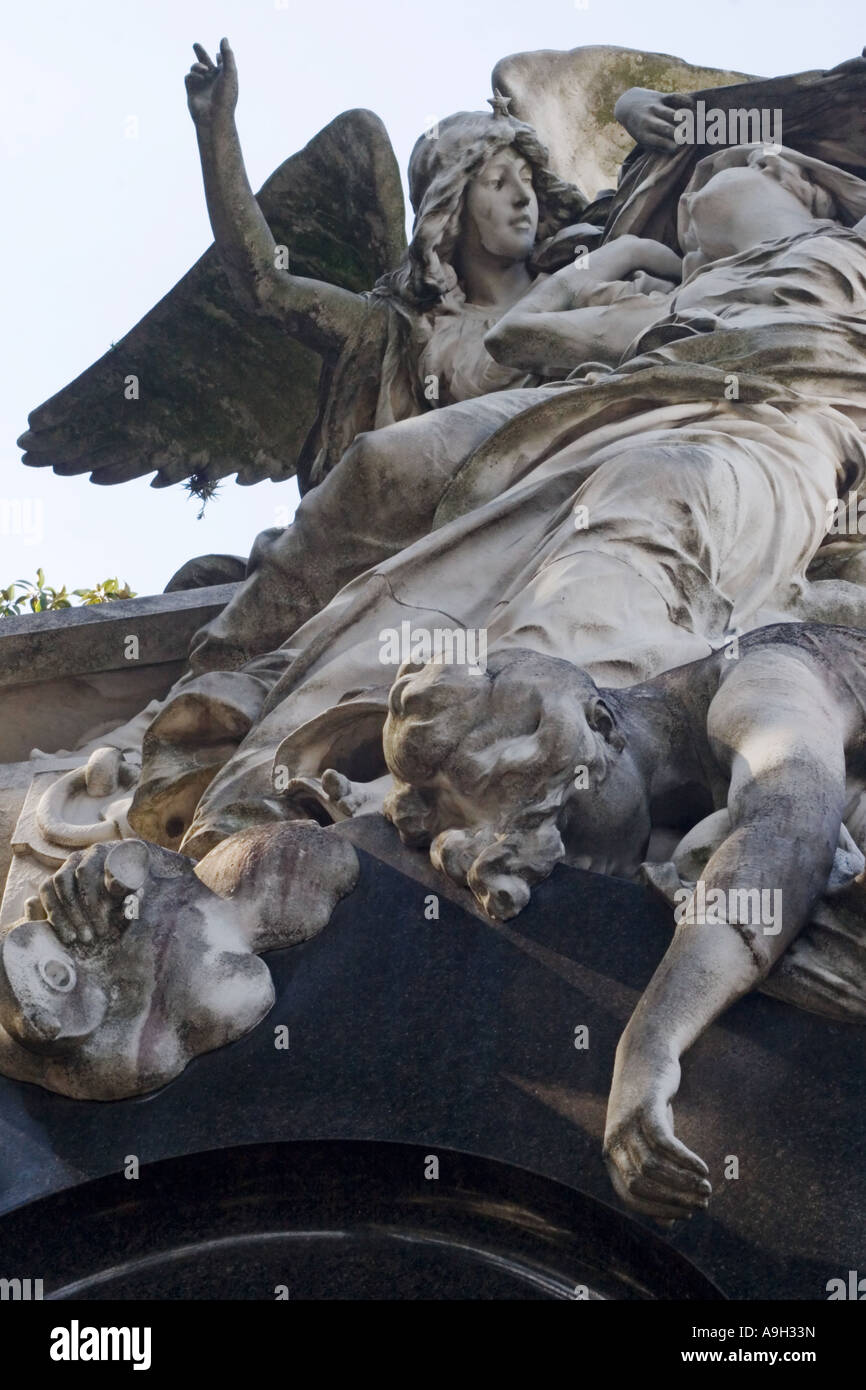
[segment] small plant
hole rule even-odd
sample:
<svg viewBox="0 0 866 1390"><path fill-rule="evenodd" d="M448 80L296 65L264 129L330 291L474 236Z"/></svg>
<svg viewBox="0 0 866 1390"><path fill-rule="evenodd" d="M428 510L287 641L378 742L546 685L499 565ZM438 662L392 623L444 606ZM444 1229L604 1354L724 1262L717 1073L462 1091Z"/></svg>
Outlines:
<svg viewBox="0 0 866 1390"><path fill-rule="evenodd" d="M38 568L35 582L19 579L0 591L0 617L20 616L28 610L34 613L72 608L72 597L80 598L82 606L89 606L117 599L128 599L136 596L127 583L122 585L116 578L109 578L90 588L76 589L70 594L65 585L60 589L46 584L43 570Z"/></svg>
<svg viewBox="0 0 866 1390"><path fill-rule="evenodd" d="M82 606L89 606L117 599L128 599L136 596L127 583L122 585L117 578L109 578L93 587L73 590L73 594L81 599Z"/></svg>
<svg viewBox="0 0 866 1390"><path fill-rule="evenodd" d="M207 504L218 495L220 488L220 482L210 479L205 470L193 473L183 485L192 498L196 498L202 503L197 515L197 520L201 520L204 516Z"/></svg>

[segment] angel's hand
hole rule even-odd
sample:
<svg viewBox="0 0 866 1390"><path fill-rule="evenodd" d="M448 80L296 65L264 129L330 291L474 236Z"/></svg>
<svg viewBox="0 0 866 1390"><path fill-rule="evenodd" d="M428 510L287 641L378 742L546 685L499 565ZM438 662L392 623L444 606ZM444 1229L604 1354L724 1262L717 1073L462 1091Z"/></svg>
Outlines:
<svg viewBox="0 0 866 1390"><path fill-rule="evenodd" d="M185 79L189 109L196 126L207 126L220 119L230 118L234 111L238 96L238 82L235 58L227 39L222 38L216 64L212 62L206 50L198 43L192 45L198 61L193 64Z"/></svg>
<svg viewBox="0 0 866 1390"><path fill-rule="evenodd" d="M658 292L670 295L677 287L678 282L649 274L641 270L629 274L626 278L633 285L638 293L647 295L654 292Z"/></svg>
<svg viewBox="0 0 866 1390"><path fill-rule="evenodd" d="M670 1101L678 1088L680 1071L678 1060L668 1057L629 1068L627 1061L615 1074L609 1101L604 1143L604 1156L613 1185L619 1197L631 1208L665 1222L689 1217L707 1206L712 1191L706 1164L675 1137Z"/></svg>
<svg viewBox="0 0 866 1390"><path fill-rule="evenodd" d="M609 281L625 280L640 272L657 279L679 283L682 277L682 258L667 245L651 239L628 234L610 240L600 247L591 251L585 261L586 266L598 278ZM574 265L557 272L551 279L568 279L568 283L578 290L582 283L583 263L576 261Z"/></svg>
<svg viewBox="0 0 866 1390"><path fill-rule="evenodd" d="M677 127L676 114L678 110L692 109L692 98L688 95L675 93L665 94L649 89L631 88L617 100L614 113L616 118L640 146L673 154L683 146L674 138Z"/></svg>

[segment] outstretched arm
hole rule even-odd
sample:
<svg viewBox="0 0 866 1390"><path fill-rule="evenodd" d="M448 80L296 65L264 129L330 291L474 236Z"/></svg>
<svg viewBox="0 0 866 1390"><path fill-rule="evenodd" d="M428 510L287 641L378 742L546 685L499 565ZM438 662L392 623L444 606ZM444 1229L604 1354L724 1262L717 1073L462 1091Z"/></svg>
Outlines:
<svg viewBox="0 0 866 1390"><path fill-rule="evenodd" d="M276 244L248 181L234 118L238 87L235 59L227 40L222 39L216 65L199 43L193 46L198 59L186 77L189 109L196 127L208 210L217 247L234 291L243 306L274 319L305 344L324 354L339 352L366 311L362 296L324 282L292 275L277 263Z"/></svg>
<svg viewBox="0 0 866 1390"><path fill-rule="evenodd" d="M710 1190L705 1164L675 1137L670 1106L679 1086L681 1055L726 1008L761 982L806 922L828 879L841 824L845 793L845 758L842 720L819 676L792 655L778 651L748 654L721 687L710 708L709 733L718 762L731 774L728 807L733 830L708 863L696 895L626 1029L618 1047L606 1124L605 1155L618 1194L636 1209L663 1219L689 1215L707 1202Z"/></svg>
<svg viewBox="0 0 866 1390"><path fill-rule="evenodd" d="M663 93L652 89L630 88L619 97L614 108L615 119L626 129L640 148L674 154L684 145L683 134L677 139L676 132L683 113L694 109L700 95L715 109L723 110L727 115L738 112L736 120L713 124L713 145L734 145L760 138L753 130L751 112L755 108L771 110L784 107L785 99L799 85L843 75L861 76L866 70L866 48L859 57L846 61L829 70L811 70L785 77L770 79L755 78L698 93ZM839 131L830 124L840 120L838 104L832 100L824 103L826 133L835 139ZM811 138L824 133L814 119L808 124Z"/></svg>
<svg viewBox="0 0 866 1390"><path fill-rule="evenodd" d="M550 376L569 371L586 362L603 362L616 366L635 337L669 312L669 296L681 275L681 260L673 251L659 243L632 235L614 239L539 282L498 321L485 337L486 350L500 363Z"/></svg>

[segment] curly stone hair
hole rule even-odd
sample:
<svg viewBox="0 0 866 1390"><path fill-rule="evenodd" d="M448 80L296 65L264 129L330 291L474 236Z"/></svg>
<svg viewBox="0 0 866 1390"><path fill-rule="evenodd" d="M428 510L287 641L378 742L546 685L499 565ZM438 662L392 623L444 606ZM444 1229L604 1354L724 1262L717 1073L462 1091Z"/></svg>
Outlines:
<svg viewBox="0 0 866 1390"><path fill-rule="evenodd" d="M604 740L576 717L576 709L599 694L591 678L570 663L520 648L492 655L484 673L435 662L403 664L390 694L383 741L386 761L396 783L383 808L406 845L430 848L431 861L456 883L469 888L487 915L502 921L517 914L529 901L530 887L547 876L566 853L557 821L579 763L600 774L605 762Z"/></svg>

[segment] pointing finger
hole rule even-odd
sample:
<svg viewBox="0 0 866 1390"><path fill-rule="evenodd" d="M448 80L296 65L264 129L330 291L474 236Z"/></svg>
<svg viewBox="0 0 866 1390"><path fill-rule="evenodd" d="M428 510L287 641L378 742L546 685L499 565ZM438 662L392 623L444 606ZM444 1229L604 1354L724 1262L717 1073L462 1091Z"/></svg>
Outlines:
<svg viewBox="0 0 866 1390"><path fill-rule="evenodd" d="M222 38L220 45L220 55L222 59L223 66L226 71L232 73L236 72L236 64L234 55L227 38Z"/></svg>
<svg viewBox="0 0 866 1390"><path fill-rule="evenodd" d="M214 65L207 52L202 45L194 42L193 47L196 56L200 62L212 69Z"/></svg>

